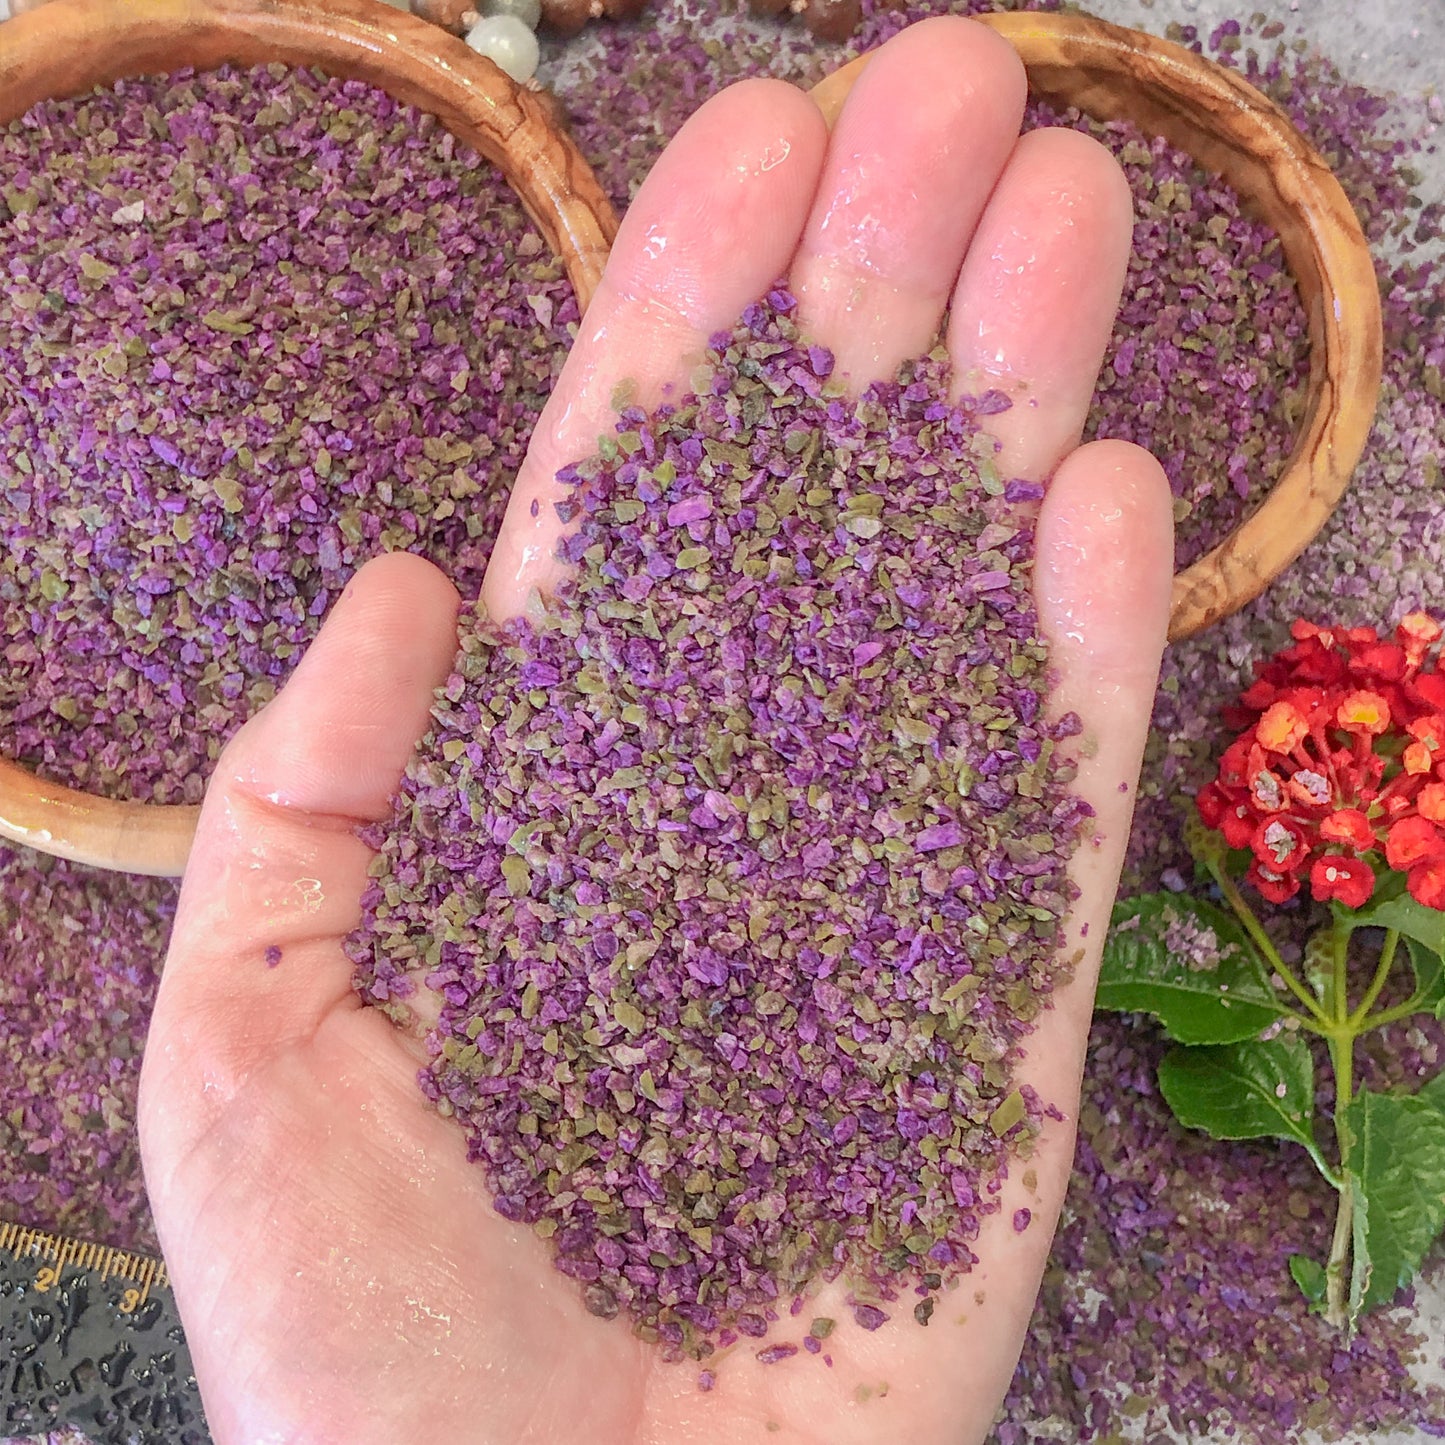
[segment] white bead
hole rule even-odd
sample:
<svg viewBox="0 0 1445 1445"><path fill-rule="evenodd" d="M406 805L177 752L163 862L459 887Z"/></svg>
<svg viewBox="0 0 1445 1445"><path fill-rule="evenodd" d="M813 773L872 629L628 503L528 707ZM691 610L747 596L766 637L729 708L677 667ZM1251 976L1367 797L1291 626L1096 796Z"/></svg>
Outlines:
<svg viewBox="0 0 1445 1445"><path fill-rule="evenodd" d="M535 30L540 23L541 15L541 0L483 0L482 11L486 16L514 16L530 29Z"/></svg>
<svg viewBox="0 0 1445 1445"><path fill-rule="evenodd" d="M0 23L10 18L10 9L9 0L0 0Z"/></svg>
<svg viewBox="0 0 1445 1445"><path fill-rule="evenodd" d="M491 60L516 82L523 83L532 78L538 67L540 56L539 43L534 33L517 17L510 15L485 16L466 36L467 44L475 51Z"/></svg>

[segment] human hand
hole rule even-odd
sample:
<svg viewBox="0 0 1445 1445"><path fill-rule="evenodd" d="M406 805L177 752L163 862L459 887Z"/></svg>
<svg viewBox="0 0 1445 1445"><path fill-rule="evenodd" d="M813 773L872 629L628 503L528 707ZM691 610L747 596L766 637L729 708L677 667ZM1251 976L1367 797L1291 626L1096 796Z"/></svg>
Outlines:
<svg viewBox="0 0 1445 1445"><path fill-rule="evenodd" d="M830 1341L832 1371L730 1358L710 1394L697 1391L695 1368L665 1365L620 1322L593 1319L534 1233L497 1216L459 1128L431 1111L416 1084L421 1043L357 1001L341 941L357 923L369 856L354 827L388 815L389 800L453 658L457 596L436 570L405 555L375 561L351 584L290 684L230 745L209 788L156 1009L142 1082L141 1129L151 1197L217 1442L562 1442L650 1445L716 1440L854 1445L982 1439L1015 1363L1067 1179L1093 981L1120 863L1167 617L1171 547L1168 489L1151 458L1119 443L1076 448L1122 279L1129 240L1129 197L1115 163L1087 138L1062 130L1017 139L1025 82L1014 52L983 26L945 18L914 26L884 48L858 83L831 139L808 98L776 82L745 82L706 105L667 151L628 214L608 269L522 471L483 594L495 616L517 613L530 587L554 583L556 470L593 450L624 378L649 402L778 275L789 273L805 322L858 388L929 346L945 311L961 391L1000 387L1018 404L988 421L1002 442L1005 474L1053 478L1039 518L1035 597L1060 678L1053 705L1080 713L1088 741L1076 785L1098 816L1072 867L1082 893L1066 927L1086 948L1075 980L1040 1019L1018 1074L1066 1116L1046 1127L1027 1170L1014 1170L974 1249L982 1261L926 1331L905 1322L867 1334L849 1326L840 1283L824 1289L815 1310L844 1320ZM1014 1233L1017 1207L1032 1210L1034 1227Z"/></svg>

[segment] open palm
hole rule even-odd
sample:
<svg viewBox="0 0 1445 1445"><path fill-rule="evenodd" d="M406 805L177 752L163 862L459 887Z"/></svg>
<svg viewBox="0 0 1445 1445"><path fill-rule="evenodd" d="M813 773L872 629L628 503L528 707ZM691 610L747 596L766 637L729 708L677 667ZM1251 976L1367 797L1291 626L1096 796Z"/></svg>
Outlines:
<svg viewBox="0 0 1445 1445"><path fill-rule="evenodd" d="M1116 881L1164 632L1171 552L1167 488L1146 454L1111 442L1076 448L1126 263L1129 199L1115 163L1090 140L1065 130L1018 137L1025 77L1008 45L973 22L938 18L890 41L859 81L831 137L811 100L779 82L745 82L707 104L669 148L634 204L517 486L483 595L495 616L516 614L531 588L556 582L555 471L593 450L619 381L632 380L649 403L686 376L702 345L781 275L790 275L805 322L859 389L928 347L945 313L960 389L1004 388L1017 404L992 419L1008 474L1052 478L1039 521L1035 596L1059 674L1055 706L1080 712L1086 728L1079 786L1098 818L1073 867L1082 895L1067 928L1086 960L1032 1036L1022 1074L1061 1111L1026 1168L1014 1169L976 1247L982 1262L921 1330L906 1317L869 1335L851 1326L837 1284L809 1312L843 1319L829 1343L834 1368L804 1358L764 1367L745 1352L725 1362L712 1393L699 1393L695 1368L665 1364L621 1322L593 1319L538 1237L497 1215L457 1127L427 1106L416 1082L421 1042L355 997L341 941L356 924L370 856L355 826L382 817L454 653L457 596L436 569L404 555L374 561L352 582L289 685L230 745L209 788L153 1024L142 1083L141 1120L149 1193L219 1445L271 1442L570 1442L680 1445L684 1442L955 1442L983 1438L1016 1360L1067 1177L1095 966ZM1013 1230L1018 1207L1032 1211L1032 1228Z"/></svg>

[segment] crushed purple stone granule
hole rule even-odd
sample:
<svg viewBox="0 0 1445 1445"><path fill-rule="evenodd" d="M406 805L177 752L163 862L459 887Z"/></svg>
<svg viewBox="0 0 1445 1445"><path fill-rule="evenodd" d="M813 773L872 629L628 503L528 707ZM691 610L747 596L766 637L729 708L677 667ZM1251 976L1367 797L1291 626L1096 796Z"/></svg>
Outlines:
<svg viewBox="0 0 1445 1445"><path fill-rule="evenodd" d="M793 1357L798 1354L798 1346L791 1343L779 1343L765 1348L755 1353L757 1360L764 1365L771 1365Z"/></svg>
<svg viewBox="0 0 1445 1445"><path fill-rule="evenodd" d="M283 955L282 949L278 946L273 944L266 948L264 954L264 960L267 967L273 969L280 965Z"/></svg>
<svg viewBox="0 0 1445 1445"><path fill-rule="evenodd" d="M224 741L284 680L355 568L380 550L419 550L468 587L479 581L510 482L578 316L567 278L496 168L459 144L433 120L366 85L275 67L123 82L81 100L43 103L0 131L0 376L0 623L5 637L0 683L0 749L57 781L116 796L195 802Z"/></svg>
<svg viewBox="0 0 1445 1445"><path fill-rule="evenodd" d="M1013 1227L1015 1232L1021 1233L1028 1229L1032 1219L1032 1212L1027 1208L1020 1208L1015 1211L1013 1218Z"/></svg>
<svg viewBox="0 0 1445 1445"><path fill-rule="evenodd" d="M776 1302L846 1270L884 1300L927 1269L960 1273L1010 1147L1027 1143L1038 1108L1010 1079L1014 1049L1062 975L1060 920L1073 894L1065 866L1088 808L1068 791L1073 769L1058 746L1079 723L1046 715L1047 660L1032 607L1032 515L1009 502L969 405L950 407L941 353L851 403L828 378L832 359L798 339L791 295L777 289L715 343L691 396L651 417L628 409L597 460L565 473L577 489L558 509L582 523L562 548L581 573L541 624L495 629L475 616L464 622L460 656L403 784L396 820L367 834L379 850L351 951L364 997L394 1010L418 971L441 1002L424 1090L463 1125L504 1217L531 1224L552 1241L557 1268L586 1285L605 1284L640 1333L675 1354L707 1355L723 1331L765 1336ZM863 1302L854 1317L870 1330L887 1316Z"/></svg>

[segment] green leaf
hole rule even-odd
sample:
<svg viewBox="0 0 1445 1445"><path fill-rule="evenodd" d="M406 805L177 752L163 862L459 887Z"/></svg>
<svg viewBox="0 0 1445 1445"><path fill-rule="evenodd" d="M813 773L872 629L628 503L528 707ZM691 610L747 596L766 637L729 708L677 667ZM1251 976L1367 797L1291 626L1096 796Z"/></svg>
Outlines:
<svg viewBox="0 0 1445 1445"><path fill-rule="evenodd" d="M1445 962L1439 953L1428 948L1413 937L1407 937L1406 942L1416 982L1414 1000L1419 1011L1432 1013L1437 1018L1445 1017Z"/></svg>
<svg viewBox="0 0 1445 1445"><path fill-rule="evenodd" d="M1437 1106L1439 1090L1421 1096L1361 1091L1343 1111L1348 1136L1346 1170L1356 1198L1354 1290L1362 1308L1392 1300L1398 1289L1413 1279L1422 1258L1445 1225L1445 1112Z"/></svg>
<svg viewBox="0 0 1445 1445"><path fill-rule="evenodd" d="M1308 1301L1313 1305L1323 1304L1327 1286L1327 1278L1325 1268L1314 1260L1302 1254L1291 1255L1288 1262L1291 1275Z"/></svg>
<svg viewBox="0 0 1445 1445"><path fill-rule="evenodd" d="M1360 910L1340 909L1340 915L1352 928L1365 927L1394 928L1408 939L1416 941L1438 955L1445 954L1445 911L1425 907L1407 894L1376 900Z"/></svg>
<svg viewBox="0 0 1445 1445"><path fill-rule="evenodd" d="M1159 1065L1158 1077L1162 1095L1179 1121L1219 1139L1232 1140L1273 1137L1295 1142L1307 1150L1326 1177L1331 1177L1313 1137L1314 1065L1308 1046L1298 1035L1283 1035L1267 1042L1251 1041L1218 1046L1171 1049Z"/></svg>
<svg viewBox="0 0 1445 1445"><path fill-rule="evenodd" d="M1441 1071L1418 1091L1415 1097L1430 1104L1434 1108L1445 1114L1445 1071Z"/></svg>
<svg viewBox="0 0 1445 1445"><path fill-rule="evenodd" d="M1098 1007L1124 1012L1146 1012L1157 1018L1171 1038L1185 1044L1223 1044L1255 1037L1286 1012L1267 985L1260 956L1234 916L1208 902L1185 894L1157 893L1123 900L1116 905L1105 946L1097 999ZM1218 962L1214 968L1190 967L1193 960L1171 949L1172 936L1198 938L1211 932L1218 945Z"/></svg>

